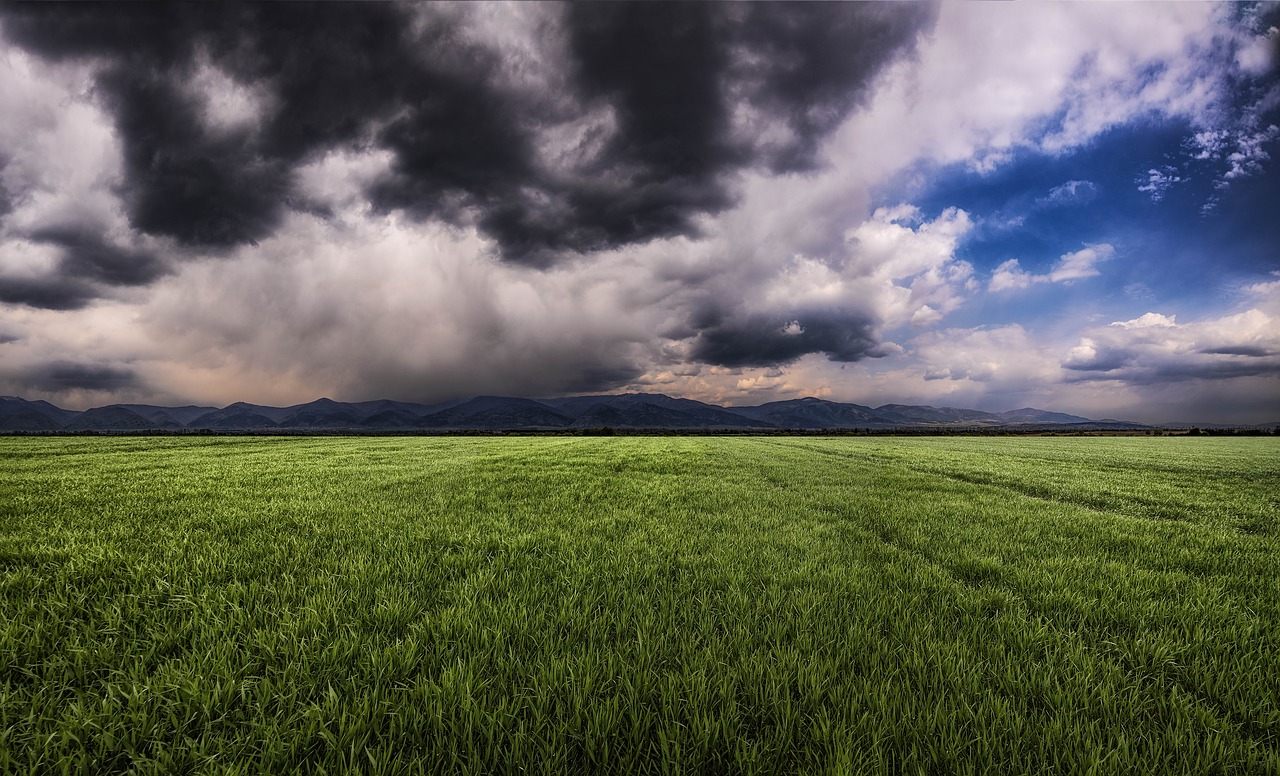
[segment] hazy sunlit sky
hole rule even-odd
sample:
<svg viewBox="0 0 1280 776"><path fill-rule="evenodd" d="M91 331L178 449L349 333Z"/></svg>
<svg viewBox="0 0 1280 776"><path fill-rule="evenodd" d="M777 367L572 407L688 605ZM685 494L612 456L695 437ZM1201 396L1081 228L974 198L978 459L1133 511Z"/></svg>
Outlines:
<svg viewBox="0 0 1280 776"><path fill-rule="evenodd" d="M1280 419L1280 158L1280 7L1214 3L362 4L0 5L0 392L77 408L114 402L291 404L317 398L431 401L481 394L536 396L645 390L733 405L812 395L863 404L920 403L1000 410L1026 406L1142 421L1270 422Z"/></svg>

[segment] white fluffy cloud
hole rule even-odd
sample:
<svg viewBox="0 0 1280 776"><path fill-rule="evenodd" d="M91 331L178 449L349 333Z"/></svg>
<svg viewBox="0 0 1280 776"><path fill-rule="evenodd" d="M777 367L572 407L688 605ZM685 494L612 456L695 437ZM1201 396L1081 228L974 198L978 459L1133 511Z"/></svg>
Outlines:
<svg viewBox="0 0 1280 776"><path fill-rule="evenodd" d="M1053 154L1085 143L1104 130L1143 114L1177 115L1209 126L1217 116L1219 89L1226 74L1219 63L1204 60L1223 28L1213 22L1225 10L1207 4L1125 5L1030 5L944 4L933 37L917 59L900 63L877 96L870 112L847 125L842 141L854 146L874 137L873 147L893 165L919 157L942 163L971 162L977 169L997 164L1016 147L1033 147Z"/></svg>
<svg viewBox="0 0 1280 776"><path fill-rule="evenodd" d="M1017 259L1010 259L1004 262L994 270L987 288L993 292L1024 289L1038 283L1068 283L1087 278L1098 276L1101 272L1095 267L1098 263L1113 258L1115 254L1114 247L1106 243L1090 245L1078 251L1062 255L1047 273L1039 274L1029 273L1022 269Z"/></svg>
<svg viewBox="0 0 1280 776"><path fill-rule="evenodd" d="M1070 379L1118 381L1133 384L1166 383L1187 380L1212 380L1239 377L1280 376L1280 320L1274 312L1252 307L1242 312L1188 323L1178 323L1175 316L1151 312L1136 318L1088 330L1063 361L1063 367L1075 373Z"/></svg>

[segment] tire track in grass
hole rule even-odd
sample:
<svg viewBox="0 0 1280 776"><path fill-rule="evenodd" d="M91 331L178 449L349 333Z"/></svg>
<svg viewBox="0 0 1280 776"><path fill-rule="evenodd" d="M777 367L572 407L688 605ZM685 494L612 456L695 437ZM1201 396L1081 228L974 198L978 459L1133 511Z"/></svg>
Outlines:
<svg viewBox="0 0 1280 776"><path fill-rule="evenodd" d="M1213 713L1215 718L1232 726L1241 737L1273 756L1280 755L1275 733L1269 733L1252 719L1243 718L1222 702L1171 672L1161 670L1154 674L1135 652L1142 640L1135 644L1123 644L1108 640L1100 642L1089 637L1083 628L1062 626L1046 615L1046 610L1020 591L1014 584L1006 580L996 564L978 562L971 567L963 562L949 563L926 550L905 543L883 532L874 532L885 545L922 561L944 578L969 591L996 590L1007 595L1020 604L1017 609L1024 612L1022 619L1028 626L1047 627L1062 643L1076 646L1102 663L1119 671L1131 684L1165 695L1163 681L1173 685L1194 703ZM1157 668L1177 665L1171 656L1168 660L1156 660ZM1111 650L1099 649L1095 644L1111 645Z"/></svg>
<svg viewBox="0 0 1280 776"><path fill-rule="evenodd" d="M1193 511L1181 511L1177 515L1166 511L1161 502L1131 494L1121 503L1102 498L1072 497L1048 488L1025 484L999 477L951 471L926 466L914 465L904 458L876 451L865 451L859 456L801 443L778 442L782 446L851 461L875 460L920 474L932 475L968 484L991 487L1029 498L1076 507L1109 516L1163 522L1177 522L1192 525L1203 525ZM1253 536L1270 536L1273 532L1272 526L1266 524L1256 515L1231 511L1226 515L1232 522L1232 528L1240 533Z"/></svg>
<svg viewBox="0 0 1280 776"><path fill-rule="evenodd" d="M1142 514L1132 514L1125 511L1116 509L1114 504L1103 499L1059 497L1050 489L1020 484L999 478L959 472L951 472L921 467L911 467L913 471L924 474L929 474L968 484L990 487L1017 494L1029 498L1078 507L1102 514L1114 516L1119 514L1140 519L1193 523L1197 522L1186 515L1174 515L1156 509L1142 510ZM1134 497L1131 502L1144 505L1155 505L1150 500Z"/></svg>
<svg viewBox="0 0 1280 776"><path fill-rule="evenodd" d="M946 445L948 456L938 456L936 465L915 468L948 477L1017 491L1028 496L1077 504L1100 511L1144 519L1200 524L1226 524L1242 535L1267 536L1274 532L1280 512L1280 502L1267 496L1280 485L1280 458L1268 467L1265 447L1252 446L1252 460L1224 456L1222 449L1160 445L1158 440L1094 441L1086 448L1056 448L1057 456L1028 440L1012 445L1000 444L1000 453L993 453L992 445L982 445L982 454L1001 462L994 472L966 465L974 454L973 445ZM1067 480L1088 481L1093 488L1061 494L1060 482L1064 468ZM1274 488L1266 488L1267 481L1274 481ZM1038 482L1028 483L1027 473Z"/></svg>
<svg viewBox="0 0 1280 776"><path fill-rule="evenodd" d="M1118 671L1128 682L1153 694L1168 696L1167 686L1171 685L1215 719L1233 727L1238 735L1273 759L1280 759L1280 744L1275 733L1268 731L1254 720L1240 715L1223 702L1165 668L1178 665L1173 659L1146 661L1137 652L1143 641L1127 644L1090 638L1084 629L1056 624L1043 607L1038 605L1004 577L998 565L969 558L951 564L937 554L904 541L892 531L882 526L865 526L860 524L855 527L858 532L878 539L882 545L913 558L956 586L969 591L998 590L1016 600L1028 626L1047 626L1063 644L1079 648L1106 666ZM913 466L900 458L869 451L859 456L808 445L782 442L780 446L842 459L852 464L872 462L920 475L932 476L964 485L1010 492L1028 499L1089 511L1113 519L1134 517L1072 500L1047 497L981 479L956 476L927 467ZM1113 646L1111 650L1099 649L1094 643Z"/></svg>
<svg viewBox="0 0 1280 776"><path fill-rule="evenodd" d="M992 479L912 465L902 458L878 452L867 452L864 458L880 461L919 474L932 475L967 484L987 486L1014 493L1028 498L1082 508L1094 512L1113 516L1118 513L1111 505L1100 500L1080 500L1056 497L1049 490L1018 485L1008 482L1002 482ZM857 457L818 447L799 444L782 444L791 447L832 457L856 461ZM1157 520L1179 518L1153 518L1140 515L1127 515L1120 513L1125 516Z"/></svg>
<svg viewBox="0 0 1280 776"><path fill-rule="evenodd" d="M940 577L971 593L987 590L999 591L1017 603L1014 607L1001 606L998 611L1016 610L1022 613L1021 619L1030 628L1046 628L1063 647L1062 652L1070 652L1073 646L1124 677L1127 683L1156 695L1168 696L1164 682L1173 685L1194 704L1211 713L1215 723L1230 725L1239 736L1274 758L1280 757L1275 735L1265 730L1252 719L1243 718L1222 702L1172 673L1165 671L1154 673L1136 656L1131 656L1136 645L1122 644L1107 640L1100 642L1090 637L1082 628L1064 627L1046 615L1046 611L1004 578L995 564L976 564L970 572L964 563L949 563L926 550L901 541L887 531L861 528L860 532L878 538L883 546L923 564ZM1167 661L1157 661L1161 667L1178 664ZM1111 645L1111 650L1098 649L1097 644ZM991 601L985 601L980 605L991 606Z"/></svg>

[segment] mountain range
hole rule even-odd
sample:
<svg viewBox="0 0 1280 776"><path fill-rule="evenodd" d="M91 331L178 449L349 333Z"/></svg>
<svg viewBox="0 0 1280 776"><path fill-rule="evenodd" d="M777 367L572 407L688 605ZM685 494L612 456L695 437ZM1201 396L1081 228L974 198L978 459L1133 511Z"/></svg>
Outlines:
<svg viewBox="0 0 1280 776"><path fill-rule="evenodd" d="M680 430L769 430L981 428L1015 428L1140 429L1148 426L1123 421L1101 420L1031 408L995 413L960 408L891 404L874 407L810 398L772 402L756 406L728 407L658 394L632 393L615 395L558 397L537 400L514 397L482 396L430 405L386 400L347 403L325 398L284 408L237 402L221 408L197 406L168 407L142 404L115 404L79 411L63 409L45 401L30 401L16 397L0 397L0 432L185 431L351 431L627 429Z"/></svg>

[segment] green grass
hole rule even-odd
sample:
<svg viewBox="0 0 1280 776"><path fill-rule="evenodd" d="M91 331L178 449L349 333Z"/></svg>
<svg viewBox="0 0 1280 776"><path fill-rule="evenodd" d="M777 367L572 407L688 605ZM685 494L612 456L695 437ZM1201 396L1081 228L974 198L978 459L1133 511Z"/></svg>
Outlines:
<svg viewBox="0 0 1280 776"><path fill-rule="evenodd" d="M1280 773L1280 443L1268 438L12 438L0 439L0 773L418 773L706 773Z"/></svg>

